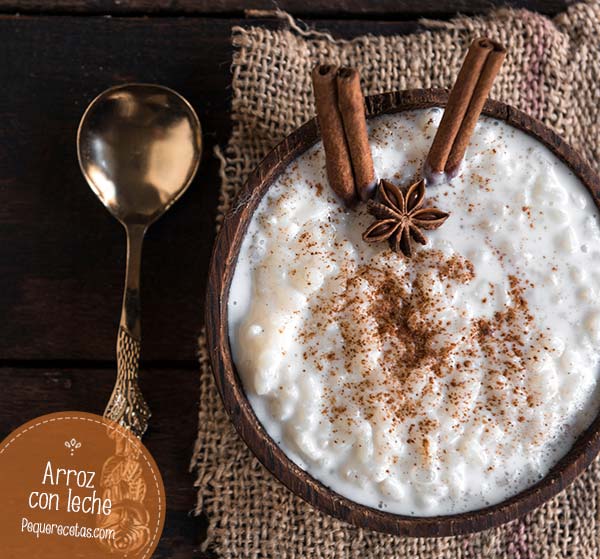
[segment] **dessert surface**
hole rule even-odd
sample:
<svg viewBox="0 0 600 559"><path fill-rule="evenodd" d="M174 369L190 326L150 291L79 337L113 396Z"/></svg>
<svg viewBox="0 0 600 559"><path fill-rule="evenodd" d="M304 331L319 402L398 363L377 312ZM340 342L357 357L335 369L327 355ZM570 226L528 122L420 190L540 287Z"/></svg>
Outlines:
<svg viewBox="0 0 600 559"><path fill-rule="evenodd" d="M238 258L228 304L230 344L236 366L254 410L268 433L294 462L335 491L355 501L393 513L424 516L464 512L500 502L541 479L590 423L599 409L598 374L600 355L600 233L598 210L586 189L564 164L536 140L500 121L480 118L458 177L427 188L426 204L451 213L441 229L427 232L428 245L418 247L410 260L384 243L367 244L361 234L374 222L363 203L354 210L346 210L328 186L320 142L296 160L268 191L253 217ZM376 176L406 187L419 173L442 114L441 108L378 117L368 123Z"/></svg>

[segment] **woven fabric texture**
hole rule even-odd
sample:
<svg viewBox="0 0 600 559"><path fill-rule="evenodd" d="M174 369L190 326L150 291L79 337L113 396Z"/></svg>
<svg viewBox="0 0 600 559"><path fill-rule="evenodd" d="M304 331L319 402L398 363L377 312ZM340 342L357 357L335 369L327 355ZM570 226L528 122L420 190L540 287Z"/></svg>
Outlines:
<svg viewBox="0 0 600 559"><path fill-rule="evenodd" d="M350 41L334 41L328 35L293 28L271 31L258 27L233 29L232 100L233 133L223 155L222 185L218 225L250 171L276 143L315 114L309 71L318 62L333 62L360 68L365 95L416 87L451 87L471 39L484 34L509 46L509 54L492 92L493 97L518 107L552 127L580 151L598 171L600 163L600 3L579 3L552 20L523 10L500 10L478 18L458 18L446 23L424 21L421 33L401 36L363 36ZM600 557L600 465L598 461L556 498L523 518L502 527L477 534L441 539L394 537L363 530L321 514L285 488L266 471L237 436L223 408L210 371L204 338L200 340L201 385L198 438L192 464L197 473L197 512L204 512L209 518L209 538L205 545L224 558L420 558L593 559Z"/></svg>

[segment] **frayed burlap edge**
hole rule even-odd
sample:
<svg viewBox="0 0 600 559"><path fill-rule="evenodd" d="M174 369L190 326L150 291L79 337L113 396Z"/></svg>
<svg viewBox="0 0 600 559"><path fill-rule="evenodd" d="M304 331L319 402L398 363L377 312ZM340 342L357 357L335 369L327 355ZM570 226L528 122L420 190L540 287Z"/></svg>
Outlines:
<svg viewBox="0 0 600 559"><path fill-rule="evenodd" d="M233 134L223 152L215 150L220 162L222 183L217 220L217 229L248 174L272 146L314 114L308 71L318 61L328 61L360 67L365 94L415 87L451 86L469 41L477 35L486 34L508 45L511 52L491 94L544 121L579 149L597 170L600 162L600 99L596 86L600 81L600 7L596 1L576 5L553 20L522 10L498 9L485 17L457 18L448 22L421 21L425 31L412 36L364 36L348 41L337 41L327 33L310 31L281 11L277 16L288 21L288 30L270 31L259 27L233 28L232 99ZM204 512L210 521L206 544L222 558L295 557L502 558L596 558L600 556L600 493L597 482L600 467L597 461L570 488L526 517L499 528L469 536L436 539L392 537L359 529L317 512L273 479L238 438L222 406L210 370L204 334L199 341L201 376L199 431L191 467L196 470L198 492L197 513Z"/></svg>

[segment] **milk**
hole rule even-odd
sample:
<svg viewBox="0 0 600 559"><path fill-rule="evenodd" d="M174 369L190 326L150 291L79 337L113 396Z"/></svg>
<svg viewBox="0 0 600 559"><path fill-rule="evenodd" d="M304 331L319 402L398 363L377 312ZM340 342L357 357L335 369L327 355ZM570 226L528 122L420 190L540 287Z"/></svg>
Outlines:
<svg viewBox="0 0 600 559"><path fill-rule="evenodd" d="M478 122L459 177L428 188L426 202L451 214L439 230L425 232L429 244L417 247L412 260L391 251L387 243L366 244L360 236L373 221L364 204L354 210L345 209L328 186L321 143L297 158L269 189L253 217L238 258L228 301L230 343L234 361L254 411L268 433L292 460L328 487L356 502L393 513L422 516L455 514L496 504L539 481L566 452L599 411L598 377L600 354L600 229L597 209L585 187L562 162L536 140L502 122L484 116ZM377 117L368 123L376 174L404 187L418 176L442 113L438 108Z"/></svg>

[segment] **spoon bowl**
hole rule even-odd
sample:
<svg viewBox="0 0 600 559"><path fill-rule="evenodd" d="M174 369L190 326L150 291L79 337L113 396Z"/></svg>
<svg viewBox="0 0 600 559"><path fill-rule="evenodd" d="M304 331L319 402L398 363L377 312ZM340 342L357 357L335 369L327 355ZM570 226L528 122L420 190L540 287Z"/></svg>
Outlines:
<svg viewBox="0 0 600 559"><path fill-rule="evenodd" d="M202 148L200 123L191 105L176 92L166 87L148 84L128 84L114 87L102 93L93 100L83 115L77 136L78 154L81 169L89 185L109 211L123 223L150 224L166 211L188 187L198 167Z"/></svg>
<svg viewBox="0 0 600 559"><path fill-rule="evenodd" d="M117 341L117 381L104 415L132 430L140 438L147 428L150 412L138 386L138 374L141 345L140 304L139 289L143 238L147 227L164 213L180 197L190 184L198 168L202 151L201 128L197 115L189 103L176 92L166 87L149 84L127 84L111 88L98 95L90 104L82 117L77 134L77 150L80 167L91 189L111 213L125 227L127 235L127 268L120 324Z"/></svg>

